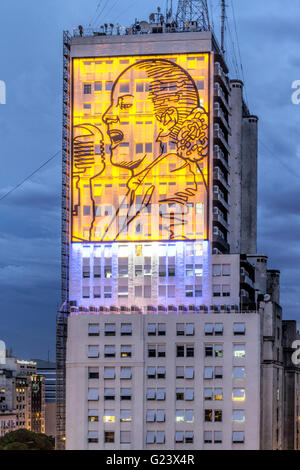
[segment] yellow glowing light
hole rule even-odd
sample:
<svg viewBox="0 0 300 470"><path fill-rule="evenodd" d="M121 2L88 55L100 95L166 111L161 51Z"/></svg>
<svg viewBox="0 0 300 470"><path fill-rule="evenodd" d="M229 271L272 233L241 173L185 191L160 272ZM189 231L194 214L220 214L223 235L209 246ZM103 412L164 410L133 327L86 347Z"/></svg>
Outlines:
<svg viewBox="0 0 300 470"><path fill-rule="evenodd" d="M103 418L103 422L106 423L114 423L115 421L115 416L104 416Z"/></svg>
<svg viewBox="0 0 300 470"><path fill-rule="evenodd" d="M144 56L107 58L73 59L73 117L72 176L72 241L115 241L202 240L207 238L208 191L209 181L209 129L210 123L209 78L210 54L175 54L168 56Z"/></svg>

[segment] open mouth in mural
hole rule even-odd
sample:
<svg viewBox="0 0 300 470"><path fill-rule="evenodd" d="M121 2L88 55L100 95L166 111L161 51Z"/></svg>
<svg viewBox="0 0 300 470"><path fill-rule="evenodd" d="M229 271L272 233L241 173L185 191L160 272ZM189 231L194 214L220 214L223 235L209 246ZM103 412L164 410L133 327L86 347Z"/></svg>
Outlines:
<svg viewBox="0 0 300 470"><path fill-rule="evenodd" d="M112 142L112 148L116 148L117 145L121 143L124 138L124 135L122 131L113 129L115 130L110 130L109 134Z"/></svg>

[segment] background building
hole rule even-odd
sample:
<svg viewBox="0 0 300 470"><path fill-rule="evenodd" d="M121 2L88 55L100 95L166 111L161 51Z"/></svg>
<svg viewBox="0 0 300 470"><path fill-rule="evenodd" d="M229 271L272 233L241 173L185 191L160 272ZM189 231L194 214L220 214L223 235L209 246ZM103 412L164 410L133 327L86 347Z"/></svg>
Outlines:
<svg viewBox="0 0 300 470"><path fill-rule="evenodd" d="M228 69L213 33L202 23L159 22L154 14L150 23L136 23L123 35L104 32L76 31L73 37L64 33L63 213L62 236L62 307L57 318L57 448L77 449L281 449L298 444L295 436L287 445L287 419L298 422L296 369L287 374L288 360L282 352L296 332L292 328L284 341L279 293L279 272L267 270L267 256L257 254L257 117L250 114L243 98L243 82L228 79Z"/></svg>

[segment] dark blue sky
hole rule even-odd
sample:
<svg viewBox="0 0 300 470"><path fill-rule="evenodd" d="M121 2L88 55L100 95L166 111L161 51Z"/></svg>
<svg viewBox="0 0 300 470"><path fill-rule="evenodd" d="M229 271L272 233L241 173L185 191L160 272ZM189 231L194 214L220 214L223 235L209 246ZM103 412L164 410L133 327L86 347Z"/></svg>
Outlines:
<svg viewBox="0 0 300 470"><path fill-rule="evenodd" d="M300 306L299 268L300 264L300 107L291 103L291 85L294 80L300 80L300 0L290 0L284 3L280 0L260 1L233 0L234 5L248 101L251 112L259 116L259 230L258 251L269 256L269 268L282 270L281 298L285 317L297 319ZM5 80L7 87L7 105L0 105L0 154L1 160L0 197L33 171L61 148L62 72L61 41L63 29L71 30L79 24L88 24L94 17L99 0L26 0L2 2L0 20L0 80ZM46 357L49 349L51 360L55 358L55 318L60 296L60 157L57 157L10 196L0 202L0 337L21 357ZM137 18L145 20L160 2L154 1L102 0L97 15L105 7L97 23L111 22L129 25ZM216 25L220 0L210 0ZM230 35L228 33L228 49L232 50ZM231 21L231 36L235 35L234 25ZM230 17L232 11L228 0Z"/></svg>

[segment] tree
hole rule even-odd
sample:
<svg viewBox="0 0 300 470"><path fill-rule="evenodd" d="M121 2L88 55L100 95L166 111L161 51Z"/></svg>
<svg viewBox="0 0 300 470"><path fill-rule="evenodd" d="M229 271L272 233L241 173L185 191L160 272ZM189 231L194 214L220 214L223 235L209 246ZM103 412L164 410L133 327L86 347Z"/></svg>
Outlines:
<svg viewBox="0 0 300 470"><path fill-rule="evenodd" d="M26 429L18 429L18 430L10 432L1 437L0 438L0 450L54 450L54 439L44 434L39 433L35 433Z"/></svg>

